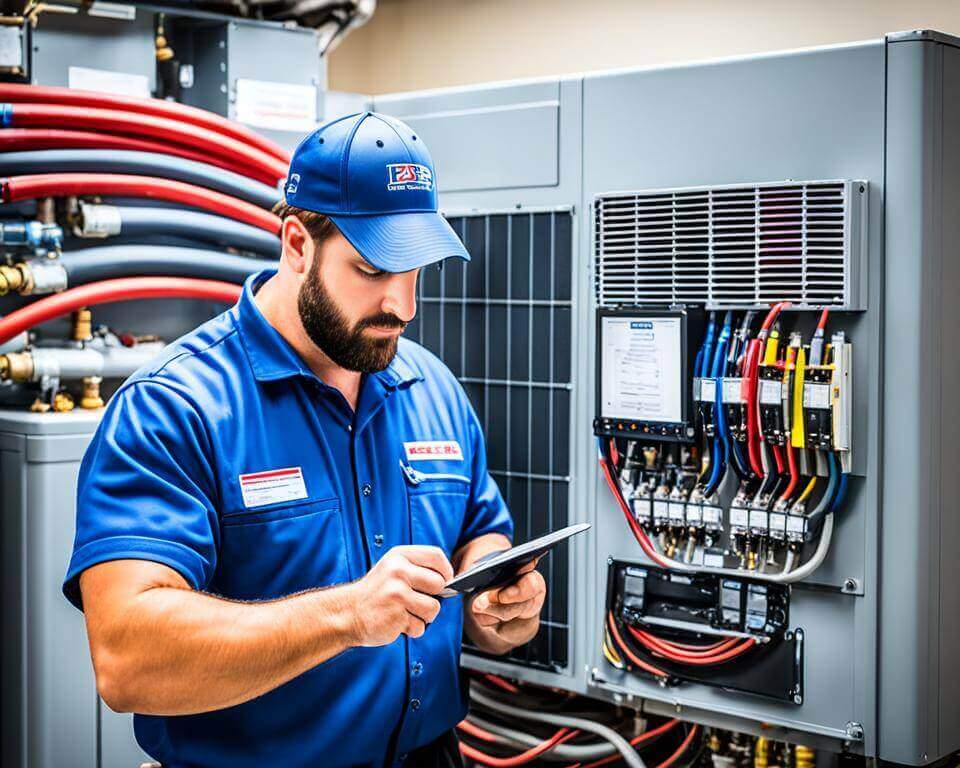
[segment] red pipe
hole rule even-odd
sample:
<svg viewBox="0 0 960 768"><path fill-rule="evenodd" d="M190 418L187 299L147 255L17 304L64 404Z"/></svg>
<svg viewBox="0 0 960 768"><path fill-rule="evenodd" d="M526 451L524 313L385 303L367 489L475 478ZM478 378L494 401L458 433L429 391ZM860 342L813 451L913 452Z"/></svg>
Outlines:
<svg viewBox="0 0 960 768"><path fill-rule="evenodd" d="M466 719L462 720L456 727L469 735L481 740L489 742L496 742L500 739L494 734L489 732Z"/></svg>
<svg viewBox="0 0 960 768"><path fill-rule="evenodd" d="M143 115L152 115L187 123L220 133L250 145L285 164L289 163L289 154L276 143L238 123L232 122L214 113L174 102L156 99L146 99L59 87L40 86L9 83L0 83L0 102L49 104L64 105L86 108L103 108L127 111Z"/></svg>
<svg viewBox="0 0 960 768"><path fill-rule="evenodd" d="M94 195L107 195L129 197L142 197L189 205L235 219L261 228L273 234L279 234L281 222L279 217L253 204L228 195L184 182L153 177L121 174L63 173L59 174L31 174L0 179L0 190L3 202L15 202L37 198Z"/></svg>
<svg viewBox="0 0 960 768"><path fill-rule="evenodd" d="M286 176L287 164L241 141L189 123L163 117L112 110L43 104L17 103L13 108L11 125L15 127L58 128L68 125L75 128L137 136L146 136L181 145L229 159L237 160L260 169L277 180Z"/></svg>
<svg viewBox="0 0 960 768"><path fill-rule="evenodd" d="M0 131L0 151L18 151L69 148L100 149L118 149L162 153L204 163L228 170L272 186L278 180L270 173L265 173L262 169L245 165L238 161L217 157L179 145L149 139L85 131L50 129L9 128Z"/></svg>
<svg viewBox="0 0 960 768"><path fill-rule="evenodd" d="M74 288L38 300L0 318L0 344L6 343L21 333L38 325L84 307L127 300L157 298L188 298L203 299L232 304L238 300L241 286L218 281L173 277L137 277L107 280Z"/></svg>

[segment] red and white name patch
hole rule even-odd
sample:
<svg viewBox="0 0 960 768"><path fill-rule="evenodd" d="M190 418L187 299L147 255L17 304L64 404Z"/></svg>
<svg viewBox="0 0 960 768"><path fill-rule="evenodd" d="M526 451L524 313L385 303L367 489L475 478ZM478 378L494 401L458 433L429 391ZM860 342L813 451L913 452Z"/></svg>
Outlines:
<svg viewBox="0 0 960 768"><path fill-rule="evenodd" d="M307 498L307 493L301 467L293 467L239 475L239 480L244 504L248 509L281 502Z"/></svg>
<svg viewBox="0 0 960 768"><path fill-rule="evenodd" d="M416 442L403 442L407 461L428 460L444 460L459 461L463 459L461 447L457 441L416 441Z"/></svg>

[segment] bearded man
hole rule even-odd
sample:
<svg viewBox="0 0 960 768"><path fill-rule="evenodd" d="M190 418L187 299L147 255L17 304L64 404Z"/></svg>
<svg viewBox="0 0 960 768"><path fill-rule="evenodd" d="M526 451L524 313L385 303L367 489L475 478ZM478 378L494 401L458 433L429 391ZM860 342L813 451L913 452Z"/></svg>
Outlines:
<svg viewBox="0 0 960 768"><path fill-rule="evenodd" d="M445 582L486 554L510 546L511 516L487 468L482 429L460 385L439 359L400 335L415 313L419 270L449 257L470 258L438 210L434 168L422 140L401 121L368 112L333 121L305 138L293 155L282 207L282 255L277 269L250 276L237 305L172 344L158 359L129 379L111 400L82 464L77 496L77 535L63 591L85 614L98 691L112 710L134 712L137 741L166 768L459 765L454 726L467 712L457 669L463 633L484 652L504 653L536 635L546 587L539 573L530 570L512 585L464 600L440 597Z"/></svg>

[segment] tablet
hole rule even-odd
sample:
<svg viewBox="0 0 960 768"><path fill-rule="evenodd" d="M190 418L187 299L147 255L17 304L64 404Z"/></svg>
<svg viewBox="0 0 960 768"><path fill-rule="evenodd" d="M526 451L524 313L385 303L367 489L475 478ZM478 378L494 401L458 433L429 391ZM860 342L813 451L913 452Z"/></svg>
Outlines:
<svg viewBox="0 0 960 768"><path fill-rule="evenodd" d="M457 594L468 594L506 585L515 579L519 570L525 565L538 559L557 545L575 535L587 530L592 526L589 522L572 525L511 548L491 553L481 558L468 570L448 582L439 597L451 597Z"/></svg>

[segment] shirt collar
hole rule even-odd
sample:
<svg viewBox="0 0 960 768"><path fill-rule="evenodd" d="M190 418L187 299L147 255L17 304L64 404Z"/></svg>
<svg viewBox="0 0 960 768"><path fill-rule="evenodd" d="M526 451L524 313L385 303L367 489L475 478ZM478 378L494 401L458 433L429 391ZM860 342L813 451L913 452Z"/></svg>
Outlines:
<svg viewBox="0 0 960 768"><path fill-rule="evenodd" d="M255 378L260 381L272 381L298 376L317 378L294 349L266 319L262 314L254 299L255 291L277 271L273 269L267 269L254 274L246 279L238 302L232 310L235 324L251 365ZM423 375L417 364L404 353L405 340L401 339L397 354L386 369L374 374L384 385L391 389L422 379Z"/></svg>

